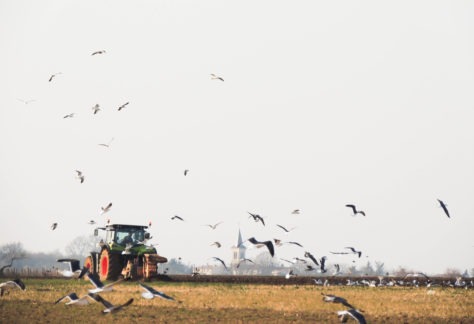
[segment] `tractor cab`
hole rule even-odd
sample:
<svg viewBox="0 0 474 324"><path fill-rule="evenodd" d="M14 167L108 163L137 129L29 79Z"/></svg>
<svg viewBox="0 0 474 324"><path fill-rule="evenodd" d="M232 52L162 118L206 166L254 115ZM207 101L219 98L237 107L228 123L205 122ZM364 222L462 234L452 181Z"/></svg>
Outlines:
<svg viewBox="0 0 474 324"><path fill-rule="evenodd" d="M112 225L108 225L105 227L99 228L93 233L97 236L98 234L98 229L102 230L106 230L105 243L110 246L118 245L124 247L128 245L135 245L144 244L147 240L151 238L150 233L146 232L147 226L115 224L114 224Z"/></svg>

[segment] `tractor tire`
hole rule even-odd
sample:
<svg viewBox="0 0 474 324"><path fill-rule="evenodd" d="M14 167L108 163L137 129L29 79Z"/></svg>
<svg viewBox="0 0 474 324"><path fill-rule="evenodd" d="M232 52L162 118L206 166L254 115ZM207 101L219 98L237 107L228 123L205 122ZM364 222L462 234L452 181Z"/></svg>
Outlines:
<svg viewBox="0 0 474 324"><path fill-rule="evenodd" d="M110 253L106 248L100 253L99 262L99 276L101 281L110 280L117 280L121 273L123 267L121 257L119 254Z"/></svg>
<svg viewBox="0 0 474 324"><path fill-rule="evenodd" d="M86 267L91 274L95 273L95 267L93 262L94 262L93 258L91 256L87 256L84 262L84 267ZM83 276L84 280L88 280L88 278L87 276Z"/></svg>

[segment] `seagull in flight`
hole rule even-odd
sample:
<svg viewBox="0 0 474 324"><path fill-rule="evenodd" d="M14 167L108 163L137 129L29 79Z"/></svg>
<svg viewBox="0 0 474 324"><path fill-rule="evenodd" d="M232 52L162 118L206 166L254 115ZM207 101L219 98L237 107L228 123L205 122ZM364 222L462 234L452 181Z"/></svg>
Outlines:
<svg viewBox="0 0 474 324"><path fill-rule="evenodd" d="M95 294L102 292L108 292L113 290L113 285L119 283L125 279L121 279L107 285L104 285L100 280L97 274L92 274L89 272L87 272L86 275L89 279L92 284L94 285L95 289L90 289L88 293Z"/></svg>
<svg viewBox="0 0 474 324"><path fill-rule="evenodd" d="M101 215L105 214L105 213L109 212L112 206L112 202L111 202L105 207L101 207L102 213L101 211Z"/></svg>
<svg viewBox="0 0 474 324"><path fill-rule="evenodd" d="M184 176L187 176L188 172L189 174L189 169L185 169L184 172Z"/></svg>
<svg viewBox="0 0 474 324"><path fill-rule="evenodd" d="M355 205L351 204L346 204L345 206L352 209L353 213L353 216L356 216L358 214L362 214L360 215L366 216L365 212L360 210L357 210Z"/></svg>
<svg viewBox="0 0 474 324"><path fill-rule="evenodd" d="M221 247L221 243L217 241L213 243L212 242L211 246L215 245L218 249L219 248Z"/></svg>
<svg viewBox="0 0 474 324"><path fill-rule="evenodd" d="M338 311L337 313L339 320L340 318L341 323L346 323L349 317L351 317L355 320L360 324L366 324L366 322L365 317L357 310L352 308L348 310Z"/></svg>
<svg viewBox="0 0 474 324"><path fill-rule="evenodd" d="M11 289L17 288L23 291L27 290L25 284L21 281L22 280L18 278L16 279L2 283L0 283L0 297L3 296L5 291Z"/></svg>
<svg viewBox="0 0 474 324"><path fill-rule="evenodd" d="M75 115L75 113L71 113L66 115L62 118L64 119L69 118L73 118Z"/></svg>
<svg viewBox="0 0 474 324"><path fill-rule="evenodd" d="M51 75L48 81L49 82L50 82L58 75L62 74L62 72L58 72L56 73Z"/></svg>
<svg viewBox="0 0 474 324"><path fill-rule="evenodd" d="M447 217L450 218L450 216L449 212L447 208L447 204L445 204L442 200L438 199L437 199L440 205L440 206L443 210Z"/></svg>
<svg viewBox="0 0 474 324"><path fill-rule="evenodd" d="M205 225L202 226L208 226L212 229L215 230L217 226L221 224L223 222L219 222L213 225L209 224Z"/></svg>
<svg viewBox="0 0 474 324"><path fill-rule="evenodd" d="M335 303L339 303L349 308L354 309L354 307L350 304L348 303L346 299L333 295L321 293L323 296L323 301L328 302Z"/></svg>
<svg viewBox="0 0 474 324"><path fill-rule="evenodd" d="M359 259L360 258L362 254L362 251L356 251L355 248L351 247L346 247L344 248L349 249L351 250L353 254L358 254Z"/></svg>
<svg viewBox="0 0 474 324"><path fill-rule="evenodd" d="M87 223L90 225L92 225L96 224L95 220L91 220Z"/></svg>
<svg viewBox="0 0 474 324"><path fill-rule="evenodd" d="M184 219L177 215L176 215L172 217L171 216L171 220L178 219L182 221L184 221Z"/></svg>
<svg viewBox="0 0 474 324"><path fill-rule="evenodd" d="M254 222L258 222L260 221L263 225L264 227L265 225L265 223L263 219L260 215L256 214L255 214L248 212L250 216L249 215L249 219L251 217L256 221Z"/></svg>
<svg viewBox="0 0 474 324"><path fill-rule="evenodd" d="M80 265L80 261L76 259L58 259L57 262L65 263L69 265L69 270L60 270L59 272L65 277L71 277L75 276L79 279L83 277L88 270L88 268L84 267L81 270Z"/></svg>
<svg viewBox="0 0 474 324"><path fill-rule="evenodd" d="M224 79L223 78L212 73L210 75L212 80L219 80L223 82L224 82Z"/></svg>
<svg viewBox="0 0 474 324"><path fill-rule="evenodd" d="M75 292L73 292L69 294L58 299L54 304L57 304L65 300L70 300L64 304L67 305L87 305L91 302L89 301L91 300L95 302L96 301L92 296L92 294L88 294L83 296L79 298Z"/></svg>
<svg viewBox="0 0 474 324"><path fill-rule="evenodd" d="M310 258L317 266L321 266L320 265L315 257L309 252L305 252L304 256L307 258Z"/></svg>
<svg viewBox="0 0 474 324"><path fill-rule="evenodd" d="M97 55L104 54L107 52L104 50L98 50L100 51L95 51L90 55L92 56Z"/></svg>
<svg viewBox="0 0 474 324"><path fill-rule="evenodd" d="M299 243L294 241L290 241L285 243L296 245L302 247L304 247Z"/></svg>
<svg viewBox="0 0 474 324"><path fill-rule="evenodd" d="M253 237L252 237L248 239L249 242L257 246L258 247L266 246L272 257L274 256L274 247L272 241L261 241L263 242L258 241Z"/></svg>
<svg viewBox="0 0 474 324"><path fill-rule="evenodd" d="M57 222L53 223L51 226L51 230L53 230L53 231L57 228L58 224Z"/></svg>
<svg viewBox="0 0 474 324"><path fill-rule="evenodd" d="M112 139L106 144L102 143L97 145L103 146L108 148L113 140L114 140L114 138L110 138Z"/></svg>
<svg viewBox="0 0 474 324"><path fill-rule="evenodd" d="M247 262L254 263L251 259L245 258L244 259L240 259L236 267L237 268L241 267L240 266L243 262Z"/></svg>
<svg viewBox="0 0 474 324"><path fill-rule="evenodd" d="M18 98L16 99L24 103L25 105L30 103L36 101L35 99L24 100L20 98Z"/></svg>
<svg viewBox="0 0 474 324"><path fill-rule="evenodd" d="M160 298L172 301L176 301L175 300L173 297L169 296L162 292L158 291L153 288L142 283L138 283L140 284L138 285L146 291L141 294L143 298L148 299L152 299L155 297L160 297Z"/></svg>
<svg viewBox="0 0 474 324"><path fill-rule="evenodd" d="M127 306L128 306L133 303L134 299L132 298L130 299L125 303L124 304L115 306L106 300L98 294L95 294L91 295L96 301L101 303L107 308L102 311L105 315L106 314L118 311Z"/></svg>
<svg viewBox="0 0 474 324"><path fill-rule="evenodd" d="M96 113L98 112L102 109L100 109L100 105L99 104L95 104L92 108L94 114L98 114Z"/></svg>
<svg viewBox="0 0 474 324"><path fill-rule="evenodd" d="M297 215L295 214L300 214L300 209L294 209L291 214Z"/></svg>
<svg viewBox="0 0 474 324"><path fill-rule="evenodd" d="M128 102L125 103L118 107L118 111L120 111L124 108L130 103Z"/></svg>
<svg viewBox="0 0 474 324"><path fill-rule="evenodd" d="M221 259L217 257L213 257L213 259L220 262L224 266L225 270L229 270L228 269L224 261Z"/></svg>
<svg viewBox="0 0 474 324"><path fill-rule="evenodd" d="M75 170L77 173L77 178L80 179L80 183L83 183L85 179L85 177L81 171L79 170Z"/></svg>
<svg viewBox="0 0 474 324"><path fill-rule="evenodd" d="M277 224L275 225L279 227L282 229L287 233L288 233L293 230L296 228L294 227L290 229L288 229L281 225Z"/></svg>

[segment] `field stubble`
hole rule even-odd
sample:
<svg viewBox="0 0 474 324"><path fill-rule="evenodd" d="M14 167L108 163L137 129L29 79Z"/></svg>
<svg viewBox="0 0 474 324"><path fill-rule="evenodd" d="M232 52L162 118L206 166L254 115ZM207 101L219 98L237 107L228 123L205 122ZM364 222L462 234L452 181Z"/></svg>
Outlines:
<svg viewBox="0 0 474 324"><path fill-rule="evenodd" d="M122 311L109 315L101 315L102 305L96 303L84 306L66 306L62 304L54 305L54 300L75 291L81 297L92 287L87 281L52 279L32 279L24 281L28 288L25 292L13 291L0 299L0 323L79 323L92 321L98 323L144 323L207 323L211 322L232 323L338 323L336 311L346 309L341 304L323 303L321 293L334 294L345 298L353 305L363 311L368 323L474 323L474 290L447 288L409 288L393 287L378 288L335 286L330 287L289 285L259 285L239 284L151 282L151 286L173 297L180 302L171 302L156 298L152 300L143 299L140 295L142 291L136 282L125 282L117 285L113 292L103 293L103 297L113 303L122 303L134 297L134 303Z"/></svg>

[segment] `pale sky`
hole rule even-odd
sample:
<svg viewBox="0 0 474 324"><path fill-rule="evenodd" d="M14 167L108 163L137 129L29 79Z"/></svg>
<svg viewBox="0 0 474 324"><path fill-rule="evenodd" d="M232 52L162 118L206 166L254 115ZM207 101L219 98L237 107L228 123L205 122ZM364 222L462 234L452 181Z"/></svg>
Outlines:
<svg viewBox="0 0 474 324"><path fill-rule="evenodd" d="M90 218L102 224L110 216L112 223L153 224L150 230L159 253L170 258L182 257L184 262L205 264L214 256L229 260L240 227L244 239L253 236L262 241L276 238L303 243L304 249L286 245L277 249L275 258L303 257L304 251L329 258L328 263L350 263L351 257L329 254L351 245L370 256L357 264L378 260L390 268L401 266L430 273L443 272L446 268L470 269L474 267L474 96L474 2L470 1L164 1L44 1L0 0L0 216L2 220L0 244L21 241L27 250L48 252L65 247L76 236L91 234ZM347 204L354 203L368 215L353 217ZM248 218L247 211L263 215L266 227ZM436 199L446 201L452 218L445 216ZM100 208L112 202L114 207L104 216L99 216ZM74 170L82 170L86 181L80 185ZM296 229L285 236L276 224ZM215 231L201 225L223 222ZM223 77L225 81L211 80L211 72ZM214 240L223 243L222 249L209 246ZM173 215L184 217L185 223L170 220ZM99 103L101 110L95 116L91 107ZM131 103L120 112L116 109L127 101ZM49 228L54 221L60 224L54 232ZM114 138L109 148L98 146ZM97 50L105 50L106 54L91 56ZM301 215L291 215L293 209L301 209ZM50 75L62 72L49 83ZM75 112L75 118L62 117ZM18 99L35 101L25 104Z"/></svg>

